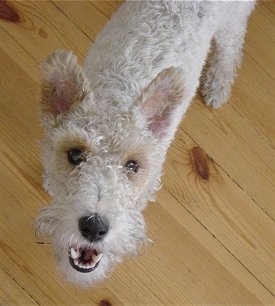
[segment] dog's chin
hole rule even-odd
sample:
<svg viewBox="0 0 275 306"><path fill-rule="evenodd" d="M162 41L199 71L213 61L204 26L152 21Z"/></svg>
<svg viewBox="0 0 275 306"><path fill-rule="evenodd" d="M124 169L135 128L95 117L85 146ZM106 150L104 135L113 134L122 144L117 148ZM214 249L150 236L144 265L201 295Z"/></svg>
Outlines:
<svg viewBox="0 0 275 306"><path fill-rule="evenodd" d="M70 247L66 252L62 251L56 252L56 256L58 260L58 269L63 277L68 281L76 285L84 287L91 286L95 286L104 280L107 276L111 269L110 266L110 261L107 255L94 249L90 248L83 248L75 249L74 247Z"/></svg>

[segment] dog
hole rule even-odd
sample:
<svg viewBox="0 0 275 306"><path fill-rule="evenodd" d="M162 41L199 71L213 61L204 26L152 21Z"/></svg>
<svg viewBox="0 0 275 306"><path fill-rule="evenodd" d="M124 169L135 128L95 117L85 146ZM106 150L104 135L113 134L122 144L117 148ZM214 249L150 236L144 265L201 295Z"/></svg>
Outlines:
<svg viewBox="0 0 275 306"><path fill-rule="evenodd" d="M141 253L148 241L143 213L148 201L153 201L160 184L162 168L168 148L179 124L192 100L201 81L201 92L207 105L217 108L228 100L237 67L240 63L248 18L254 7L254 1L235 2L211 1L130 1L123 4L113 16L91 47L82 68L77 63L76 57L70 52L59 50L51 54L42 65L41 122L45 133L42 142L42 159L45 170L44 177L44 187L54 199L52 205L43 208L36 222L36 231L41 235L51 237L59 268L66 279L81 286L94 286L105 279L117 264Z"/></svg>

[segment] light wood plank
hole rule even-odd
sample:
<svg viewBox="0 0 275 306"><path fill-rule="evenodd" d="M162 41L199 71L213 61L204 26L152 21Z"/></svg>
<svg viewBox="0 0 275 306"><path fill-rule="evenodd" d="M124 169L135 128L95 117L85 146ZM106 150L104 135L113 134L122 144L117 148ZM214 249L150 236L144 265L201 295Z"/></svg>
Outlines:
<svg viewBox="0 0 275 306"><path fill-rule="evenodd" d="M256 5L256 9L253 13L251 18L249 22L249 31L247 31L246 39L245 52L251 55L257 64L267 73L274 79L274 71L275 59L273 51L275 41L275 37L274 18L275 18L274 1L259 1Z"/></svg>
<svg viewBox="0 0 275 306"><path fill-rule="evenodd" d="M164 180L165 187L169 192L175 196L177 200L219 240L226 249L245 266L273 293L275 289L275 281L274 277L275 273L275 250L274 223L255 203L243 190L240 186L235 183L227 173L209 157L180 129L179 132L168 156L166 170L166 174Z"/></svg>
<svg viewBox="0 0 275 306"><path fill-rule="evenodd" d="M239 281L239 285L246 287L249 292L255 294L255 301L249 303L257 304L257 298L264 304L268 304L274 302L274 295L269 292L264 288L263 288L246 267L233 257L230 251L221 244L217 239L200 220L191 217L192 215L188 208L183 209L183 203L187 203L186 199L182 204L175 199L174 194L172 196L165 188L159 192L158 201L163 209L165 209L185 230L189 235L194 237L195 240L213 256L217 262L217 264L222 266L236 279L232 280L232 285ZM178 233L174 235L175 243L177 246L176 251L180 254L190 247L188 243L183 245L177 242ZM212 286L216 288L215 292L209 292L209 294L217 294L220 288L222 293L224 289L223 286L220 287L219 281ZM196 253L195 251L193 259L195 261L200 261L204 254ZM234 294L231 291L231 297L228 295L228 304L233 305ZM225 299L222 296L221 301L209 302L210 304L214 303L226 305ZM214 266L209 263L202 269L213 269ZM203 298L197 303L207 304L206 300ZM162 239L162 232L160 232L159 239L163 243L165 244ZM235 304L241 304L246 302L236 301ZM198 294L194 287L194 295ZM152 220L158 215L157 211ZM173 262L173 256L170 261ZM212 281L212 279L208 279L207 281ZM165 226L164 231L168 228ZM230 283L228 286L231 287Z"/></svg>
<svg viewBox="0 0 275 306"><path fill-rule="evenodd" d="M13 278L1 268L0 269L0 277L1 281L0 294L0 304L3 305L14 305L18 304L18 301L23 304L28 305L36 305L37 303L31 296L26 293L25 289L20 286L14 278Z"/></svg>
<svg viewBox="0 0 275 306"><path fill-rule="evenodd" d="M93 6L98 10L103 13L106 18L109 19L111 18L115 11L117 11L124 1L120 0L116 0L118 1L89 1L89 4Z"/></svg>
<svg viewBox="0 0 275 306"><path fill-rule="evenodd" d="M54 3L47 1L14 1L13 4L21 17L22 21L14 24L9 22L1 22L1 28L11 36L39 63L54 50L59 49L66 49L73 50L75 54L82 59L87 52L90 42L86 35L81 32L60 10Z"/></svg>
<svg viewBox="0 0 275 306"><path fill-rule="evenodd" d="M72 1L68 2L64 1L60 1L56 0L54 3L73 23L77 25L82 32L92 41L94 41L97 35L107 22L112 13L115 9L107 2L100 2L96 1L90 2L82 2L81 4L77 1ZM78 21L81 20L81 23Z"/></svg>
<svg viewBox="0 0 275 306"><path fill-rule="evenodd" d="M186 116L184 121L182 127L192 139L202 147L230 176L235 181L242 187L271 218L275 219L275 211L271 199L275 197L275 188L274 184L275 170L275 151L261 134L256 131L249 123L246 119L241 117L230 104L225 105L223 108L215 111L208 109L198 100L192 107ZM260 188L262 182L265 188Z"/></svg>
<svg viewBox="0 0 275 306"><path fill-rule="evenodd" d="M240 114L257 130L262 133L264 138L275 148L275 138L274 140L275 126L274 122L275 114L275 104L269 102L275 100L274 93L275 76L274 74L275 58L274 54L275 34L274 20L275 16L269 9L274 8L274 3L266 1L264 2L259 2L256 9L251 18L249 30L247 34L244 52L244 61L242 67L238 72L239 76L237 80L236 84L233 88L233 99L231 99L233 105Z"/></svg>

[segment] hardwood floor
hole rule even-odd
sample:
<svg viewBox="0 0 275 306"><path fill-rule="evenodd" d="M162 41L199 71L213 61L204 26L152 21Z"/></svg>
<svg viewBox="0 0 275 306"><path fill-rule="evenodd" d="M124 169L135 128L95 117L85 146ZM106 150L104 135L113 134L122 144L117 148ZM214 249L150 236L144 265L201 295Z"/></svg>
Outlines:
<svg viewBox="0 0 275 306"><path fill-rule="evenodd" d="M203 104L200 97L195 98L179 129L174 142L170 149L165 167L164 186L158 194L157 202L149 205L145 212L149 235L155 242L143 256L119 266L108 280L95 289L80 289L65 282L57 275L50 245L37 243L33 230L32 224L41 207L50 202L50 198L41 187L42 168L39 159L39 140L42 134L38 119L39 75L39 64L54 49L72 49L82 62L90 43L120 4L119 2L51 1L1 1L0 6L0 119L0 212L0 305L42 304L95 305L185 305L193 304L226 305L275 305L275 86L275 2L259 2L249 24L242 67L239 71L230 102L218 110L212 110Z"/></svg>

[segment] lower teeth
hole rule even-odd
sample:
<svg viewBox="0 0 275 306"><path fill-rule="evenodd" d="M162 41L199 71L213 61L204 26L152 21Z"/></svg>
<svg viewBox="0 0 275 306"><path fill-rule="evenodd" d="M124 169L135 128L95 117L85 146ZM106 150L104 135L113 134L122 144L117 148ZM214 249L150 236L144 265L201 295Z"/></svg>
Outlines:
<svg viewBox="0 0 275 306"><path fill-rule="evenodd" d="M79 262L78 260L74 260L74 264L79 267L83 269L88 269L93 268L96 264L97 263L85 264L79 263Z"/></svg>

